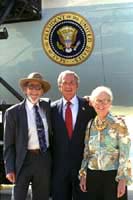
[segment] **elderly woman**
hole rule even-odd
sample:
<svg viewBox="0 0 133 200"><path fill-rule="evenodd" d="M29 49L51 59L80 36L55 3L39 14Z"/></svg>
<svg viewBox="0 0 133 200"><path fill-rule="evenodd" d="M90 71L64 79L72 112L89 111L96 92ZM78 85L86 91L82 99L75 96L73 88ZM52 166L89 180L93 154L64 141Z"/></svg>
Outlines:
<svg viewBox="0 0 133 200"><path fill-rule="evenodd" d="M122 200L127 200L127 194L126 185L131 183L131 176L130 163L128 160L129 156L130 144L130 140L128 131L123 119L114 116L110 113L110 109L112 104L113 96L111 91L108 87L100 86L93 90L90 97L90 101L95 110L97 115L93 121L89 122L86 132L85 141L84 155L79 173L80 181L80 187L83 192L88 192L88 199L93 200L116 200L119 198Z"/></svg>

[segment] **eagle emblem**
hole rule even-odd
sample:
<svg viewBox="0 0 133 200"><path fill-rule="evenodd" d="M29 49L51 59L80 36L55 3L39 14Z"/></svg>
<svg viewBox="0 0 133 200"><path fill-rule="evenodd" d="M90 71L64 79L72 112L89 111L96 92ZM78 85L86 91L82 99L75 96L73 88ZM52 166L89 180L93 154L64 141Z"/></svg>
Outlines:
<svg viewBox="0 0 133 200"><path fill-rule="evenodd" d="M57 47L61 50L66 52L67 53L71 53L72 51L76 51L77 48L80 44L81 43L79 39L77 42L76 41L77 37L78 30L74 27L70 26L64 26L60 28L57 32L59 39L59 41L57 41ZM76 44L74 43L76 42Z"/></svg>

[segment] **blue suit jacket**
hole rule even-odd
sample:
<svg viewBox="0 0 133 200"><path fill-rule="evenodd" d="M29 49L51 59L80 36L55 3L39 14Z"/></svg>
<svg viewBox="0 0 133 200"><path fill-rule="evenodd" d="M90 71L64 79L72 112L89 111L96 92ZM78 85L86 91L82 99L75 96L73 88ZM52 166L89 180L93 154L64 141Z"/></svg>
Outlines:
<svg viewBox="0 0 133 200"><path fill-rule="evenodd" d="M95 112L93 108L89 106L87 102L83 99L78 97L79 104L79 108L76 122L75 127L73 131L73 135L71 141L68 137L66 126L63 118L63 114L62 109L63 103L62 99L57 100L57 101L52 103L52 120L53 140L53 146L52 144L53 152L53 164L54 176L64 176L69 170L73 169L74 173L77 175L78 171L80 168L81 163L83 155L84 143L85 132L88 121L94 117L95 116Z"/></svg>
<svg viewBox="0 0 133 200"><path fill-rule="evenodd" d="M15 172L17 177L17 175L18 175L22 166L27 152L28 140L28 131L27 116L25 106L25 99L24 101L11 107L5 112L4 123L4 147L3 151L4 155L4 159L6 174L10 172ZM51 130L50 111L50 107L49 102L43 101L45 100L40 100L40 107L45 110L49 129L48 128L50 142L51 140Z"/></svg>

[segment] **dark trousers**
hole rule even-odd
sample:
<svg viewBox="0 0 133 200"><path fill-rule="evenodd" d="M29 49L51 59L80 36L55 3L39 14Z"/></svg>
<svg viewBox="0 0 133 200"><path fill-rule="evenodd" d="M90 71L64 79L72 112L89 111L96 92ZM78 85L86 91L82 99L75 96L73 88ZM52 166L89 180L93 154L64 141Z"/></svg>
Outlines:
<svg viewBox="0 0 133 200"><path fill-rule="evenodd" d="M117 187L118 183L115 180L116 175L117 171L115 170L107 171L93 170L89 170L88 168L87 175L87 187L88 199L93 200L118 200L117 195ZM126 193L123 197L119 198L119 200L127 200L127 190Z"/></svg>
<svg viewBox="0 0 133 200"><path fill-rule="evenodd" d="M49 198L50 188L51 170L51 156L49 151L47 151L47 152L43 154L39 153L40 154L36 154L29 152L28 152L25 160L19 175L17 178L16 183L14 189L14 199L17 200L25 200L26 198L29 186L31 183L32 195L32 199L35 200L48 200Z"/></svg>
<svg viewBox="0 0 133 200"><path fill-rule="evenodd" d="M59 174L54 174L53 181L52 199L53 200L88 200L87 195L87 193L82 192L80 189L79 184L78 173L73 173L73 170L70 170L67 174L66 171L63 175Z"/></svg>

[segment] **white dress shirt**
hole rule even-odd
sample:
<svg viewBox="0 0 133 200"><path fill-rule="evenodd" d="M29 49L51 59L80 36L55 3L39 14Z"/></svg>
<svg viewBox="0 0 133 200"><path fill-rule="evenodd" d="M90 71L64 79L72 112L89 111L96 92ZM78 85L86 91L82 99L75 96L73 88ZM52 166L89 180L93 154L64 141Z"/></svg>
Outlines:
<svg viewBox="0 0 133 200"><path fill-rule="evenodd" d="M32 106L34 106L27 98L26 102L25 106L26 106L27 117L28 123L28 149L38 149L40 148L39 143L37 131L36 127L35 114L34 107ZM39 108L39 112L42 118L43 123L45 131L45 135L47 146L47 147L49 146L48 131L48 126L46 116L46 114L40 109L39 104L37 104Z"/></svg>

